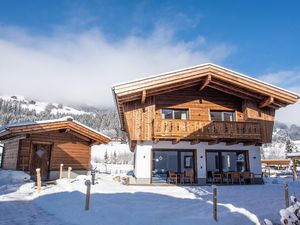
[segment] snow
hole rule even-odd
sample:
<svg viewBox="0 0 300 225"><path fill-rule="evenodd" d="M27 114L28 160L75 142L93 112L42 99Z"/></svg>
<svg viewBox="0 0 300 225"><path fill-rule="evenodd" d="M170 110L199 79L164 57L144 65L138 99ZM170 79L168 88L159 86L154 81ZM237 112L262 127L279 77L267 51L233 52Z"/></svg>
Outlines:
<svg viewBox="0 0 300 225"><path fill-rule="evenodd" d="M24 96L16 95L14 96L0 96L3 100L10 101L16 101L20 103L21 103L21 107L24 109L33 110L35 110L38 114L44 111L49 103L47 102L45 102L35 101L35 104L31 104L29 100L27 100ZM78 110L74 108L66 106L62 106L62 108L59 108L59 104L57 103L52 103L52 104L55 108L54 107L51 111L52 114L70 114L77 115L88 114L90 113L80 110Z"/></svg>
<svg viewBox="0 0 300 225"><path fill-rule="evenodd" d="M91 177L81 175L69 182L65 179L59 180L56 185L43 186L40 194L36 193L35 183L23 181L27 175L21 172L6 171L0 170L0 203L1 207L0 214L0 224L23 224L30 225L59 224L74 225L78 224L101 225L138 225L142 224L149 225L165 225L200 224L205 225L216 224L212 217L212 188L208 186L127 186L113 180L113 176L102 174L97 174L97 180L95 185L91 187L91 203L89 212L84 210L86 188L85 181ZM277 225L280 220L279 210L285 207L284 194L284 183L289 182L289 192L297 195L300 190L299 181L292 182L290 178L278 178L278 183L274 185L270 177L265 185L250 185L218 186L218 224L233 225L261 224L264 219L268 219ZM1 186L7 186L5 190ZM8 188L10 186L15 188Z"/></svg>
<svg viewBox="0 0 300 225"><path fill-rule="evenodd" d="M106 151L108 155L114 154L112 153L116 152L116 154L122 154L129 153L127 154L133 153L128 149L130 149L128 144L123 144L116 142L110 142L110 143L103 145L105 144L100 145L96 145L92 146L92 150L91 155L92 159L99 160L105 159L104 158L105 153Z"/></svg>

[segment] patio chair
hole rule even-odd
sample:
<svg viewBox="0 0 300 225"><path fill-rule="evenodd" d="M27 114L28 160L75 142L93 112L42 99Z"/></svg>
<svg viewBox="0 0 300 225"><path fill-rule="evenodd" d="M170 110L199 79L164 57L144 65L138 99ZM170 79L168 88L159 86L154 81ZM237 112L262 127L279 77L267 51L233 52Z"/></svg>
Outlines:
<svg viewBox="0 0 300 225"><path fill-rule="evenodd" d="M246 184L246 180L247 182L248 180L251 185L253 182L253 178L252 173L251 173L248 171L244 172L242 174L242 179L244 184Z"/></svg>
<svg viewBox="0 0 300 225"><path fill-rule="evenodd" d="M218 173L212 172L212 178L213 176L212 184L215 184L216 180L218 179L220 182L221 185L223 182L223 177L221 173Z"/></svg>
<svg viewBox="0 0 300 225"><path fill-rule="evenodd" d="M194 182L194 175L192 170L188 171L185 171L184 174L183 181L184 183L189 182L191 184L195 183Z"/></svg>
<svg viewBox="0 0 300 225"><path fill-rule="evenodd" d="M170 170L168 172L168 183L171 184L169 183L173 183L177 184L177 181L178 177L176 173L174 171Z"/></svg>
<svg viewBox="0 0 300 225"><path fill-rule="evenodd" d="M257 180L259 184L264 184L264 179L263 178L264 174L262 173L258 173L260 174L253 174L253 180L256 184Z"/></svg>
<svg viewBox="0 0 300 225"><path fill-rule="evenodd" d="M232 184L235 183L233 182L237 180L239 183L240 185L241 183L241 173L239 172L232 172L231 175Z"/></svg>

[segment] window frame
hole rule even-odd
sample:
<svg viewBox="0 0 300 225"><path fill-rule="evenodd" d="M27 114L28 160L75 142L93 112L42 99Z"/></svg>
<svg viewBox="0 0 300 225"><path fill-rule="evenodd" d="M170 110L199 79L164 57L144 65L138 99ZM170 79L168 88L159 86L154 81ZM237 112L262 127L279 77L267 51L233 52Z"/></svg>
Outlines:
<svg viewBox="0 0 300 225"><path fill-rule="evenodd" d="M191 119L189 118L190 112L189 114L189 109L184 109L168 108L161 108L160 110L161 114L161 118L164 120L169 120L167 119L176 120L187 120ZM175 111L182 111L186 112L187 118L185 119L176 119L175 116ZM171 110L172 112L172 118L163 118L163 110Z"/></svg>
<svg viewBox="0 0 300 225"><path fill-rule="evenodd" d="M2 148L2 152L1 156L0 167L1 169L3 166L3 162L5 151L5 144L1 143L0 144L0 148Z"/></svg>
<svg viewBox="0 0 300 225"><path fill-rule="evenodd" d="M237 121L237 119L236 112L232 110L233 111L229 110L209 110L209 114L211 122L212 121L217 121L228 122L232 122ZM220 112L221 114L221 120L213 120L211 114L213 112ZM227 113L232 113L232 119L233 120L229 121L224 120L225 116L224 118L224 114L226 114Z"/></svg>

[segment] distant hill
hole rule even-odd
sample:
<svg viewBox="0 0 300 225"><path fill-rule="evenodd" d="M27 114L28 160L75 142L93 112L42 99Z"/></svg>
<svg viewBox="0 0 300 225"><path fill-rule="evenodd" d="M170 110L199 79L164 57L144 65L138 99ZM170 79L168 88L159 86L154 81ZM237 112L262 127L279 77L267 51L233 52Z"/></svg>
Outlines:
<svg viewBox="0 0 300 225"><path fill-rule="evenodd" d="M85 106L80 106L72 107L57 103L50 103L37 101L26 98L22 96L0 96L0 125L19 122L25 122L41 120L52 119L60 118L66 116L72 116L76 120L101 132L111 137L124 137L124 133L120 131L117 113L113 107L109 108L100 108Z"/></svg>

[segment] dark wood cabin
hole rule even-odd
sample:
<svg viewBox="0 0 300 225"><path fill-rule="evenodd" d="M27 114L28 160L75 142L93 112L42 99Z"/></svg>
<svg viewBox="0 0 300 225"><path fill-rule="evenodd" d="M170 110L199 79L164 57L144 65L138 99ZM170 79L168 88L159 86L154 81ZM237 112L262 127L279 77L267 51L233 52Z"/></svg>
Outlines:
<svg viewBox="0 0 300 225"><path fill-rule="evenodd" d="M72 167L72 175L81 174L85 174L90 170L91 148L92 145L101 144L107 144L110 140L108 137L74 120L70 117L66 117L61 119L55 120L41 121L30 123L23 123L7 125L0 128L0 140L4 145L4 150L2 160L2 169L29 171L30 175L35 176L37 167L41 169L41 175L43 179L53 179L57 178L59 174L60 164L63 164L64 168Z"/></svg>

